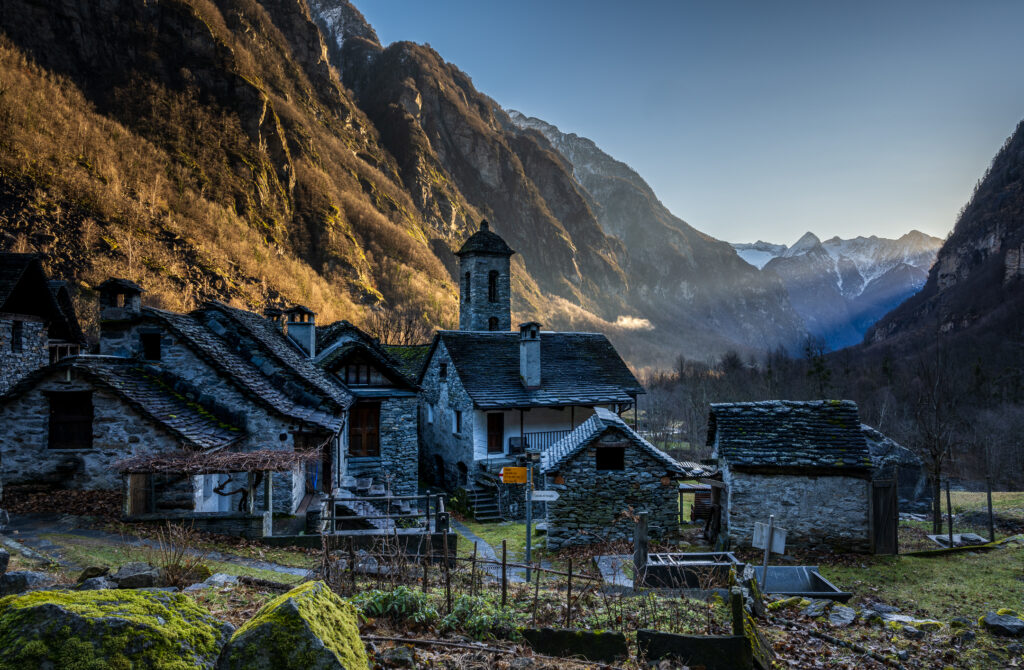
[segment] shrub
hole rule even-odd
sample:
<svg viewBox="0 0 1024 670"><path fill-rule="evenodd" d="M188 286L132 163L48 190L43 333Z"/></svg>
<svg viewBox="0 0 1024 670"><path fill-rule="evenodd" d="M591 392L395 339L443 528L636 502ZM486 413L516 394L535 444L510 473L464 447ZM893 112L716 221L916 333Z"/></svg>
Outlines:
<svg viewBox="0 0 1024 670"><path fill-rule="evenodd" d="M373 590L360 593L352 598L352 602L365 617L387 618L396 623L406 621L416 624L432 624L440 618L436 608L430 604L428 595L405 586L400 586L392 590Z"/></svg>
<svg viewBox="0 0 1024 670"><path fill-rule="evenodd" d="M498 637L511 639L515 633L514 614L511 609L498 606L491 600L483 596L471 596L463 594L455 599L451 613L441 621L441 627L446 630L457 631L479 640Z"/></svg>

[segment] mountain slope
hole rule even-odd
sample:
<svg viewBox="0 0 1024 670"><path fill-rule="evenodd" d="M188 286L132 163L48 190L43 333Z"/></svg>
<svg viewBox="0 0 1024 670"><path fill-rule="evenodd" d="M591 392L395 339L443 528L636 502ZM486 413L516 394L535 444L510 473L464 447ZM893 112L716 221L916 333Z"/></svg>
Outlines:
<svg viewBox="0 0 1024 670"><path fill-rule="evenodd" d="M150 304L184 310L212 297L254 309L279 300L309 304L322 321L345 318L364 324L378 307L398 307L433 325L453 326L457 296L454 252L485 216L515 250L514 308L518 317L541 319L548 327L602 330L637 364L667 364L679 354L702 357L733 349L749 352L798 343L803 328L779 281L750 269L726 244L709 238L670 214L636 174L592 145L590 168L580 152L537 129L519 125L461 71L428 47L400 41L385 48L357 9L343 0L165 0L155 2L66 0L60 3L8 0L0 8L0 248L46 252L52 274L74 279L89 317L94 286L113 273L144 284Z"/></svg>
<svg viewBox="0 0 1024 670"><path fill-rule="evenodd" d="M803 325L790 306L781 285L775 278L762 275L744 263L728 245L700 232L667 210L646 182L627 165L606 154L589 139L561 132L556 126L513 110L508 116L523 135L542 138L568 162L603 230L621 240L627 250L631 303L659 327L685 333L690 345L681 344L679 351L691 356L710 351L719 353L730 347L761 351L779 346L796 348L803 334Z"/></svg>
<svg viewBox="0 0 1024 670"><path fill-rule="evenodd" d="M870 326L884 315L923 287L941 240L916 231L912 231L895 240L875 237L859 237L848 240L835 237L823 242L811 232L806 233L791 247L762 242L732 245L743 259L766 272L778 275L785 284L794 307L804 320L810 333L822 339L831 350L859 343Z"/></svg>

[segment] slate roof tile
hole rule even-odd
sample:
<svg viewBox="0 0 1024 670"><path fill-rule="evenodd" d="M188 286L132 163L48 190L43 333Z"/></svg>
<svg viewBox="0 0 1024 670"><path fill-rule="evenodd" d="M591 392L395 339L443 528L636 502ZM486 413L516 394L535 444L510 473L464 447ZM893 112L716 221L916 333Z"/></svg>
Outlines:
<svg viewBox="0 0 1024 670"><path fill-rule="evenodd" d="M711 405L707 442L708 446L717 446L717 454L731 467L794 468L860 471L870 469L872 465L856 403L847 400L797 401L772 401L737 403L717 403Z"/></svg>
<svg viewBox="0 0 1024 670"><path fill-rule="evenodd" d="M343 424L342 418L298 403L271 382L264 372L229 349L224 342L193 315L175 313L144 306L143 314L161 321L172 331L179 335L195 352L247 394L259 401L265 406L289 418L319 426L333 432L339 430Z"/></svg>
<svg viewBox="0 0 1024 670"><path fill-rule="evenodd" d="M578 404L632 403L633 395L646 393L604 334L567 332L541 332L541 387L530 391L523 386L520 375L520 334L515 332L441 331L435 337L434 349L442 341L463 384L477 408L556 406Z"/></svg>
<svg viewBox="0 0 1024 670"><path fill-rule="evenodd" d="M678 474L685 474L678 462L643 438L615 413L603 408L596 408L595 414L563 438L544 451L541 458L541 473L555 472L573 456L612 429L618 430L636 447L646 452L665 465L669 471Z"/></svg>
<svg viewBox="0 0 1024 670"><path fill-rule="evenodd" d="M215 310L229 317L235 325L241 328L296 377L302 383L307 385L319 395L327 397L340 408L347 408L353 403L353 397L342 385L330 379L323 370L284 335L277 324L255 313L231 307L217 301L206 302L205 308Z"/></svg>

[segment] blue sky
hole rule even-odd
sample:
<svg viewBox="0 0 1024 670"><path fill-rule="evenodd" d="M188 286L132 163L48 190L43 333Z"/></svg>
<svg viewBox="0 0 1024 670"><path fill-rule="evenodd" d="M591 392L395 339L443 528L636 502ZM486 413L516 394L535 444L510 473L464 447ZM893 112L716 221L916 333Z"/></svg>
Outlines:
<svg viewBox="0 0 1024 670"><path fill-rule="evenodd" d="M702 231L729 241L765 240L790 244L809 229L821 237L867 235L894 237L914 228L943 237L997 150L1024 115L1024 38L1024 2L834 2L729 2L564 0L499 2L484 0L354 0L385 44L402 39L428 44L472 77L477 88L500 103L594 140L602 149L636 169L674 213Z"/></svg>

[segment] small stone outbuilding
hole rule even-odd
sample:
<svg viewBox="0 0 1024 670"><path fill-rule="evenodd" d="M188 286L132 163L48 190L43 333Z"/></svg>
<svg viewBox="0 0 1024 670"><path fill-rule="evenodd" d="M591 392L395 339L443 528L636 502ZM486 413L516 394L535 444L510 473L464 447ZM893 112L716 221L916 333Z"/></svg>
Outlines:
<svg viewBox="0 0 1024 670"><path fill-rule="evenodd" d="M603 408L596 408L594 415L542 454L541 471L543 487L559 492L559 500L547 504L547 545L549 549L631 538L634 530L633 514L648 512L649 534L657 538L678 525L678 480L685 475L676 461L644 439L616 414Z"/></svg>
<svg viewBox="0 0 1024 670"><path fill-rule="evenodd" d="M777 401L711 404L707 442L719 464L725 490L721 513L721 533L731 547L751 547L755 522L767 523L774 514L775 524L788 530L787 546L867 552L871 550L871 494L872 464L856 404L851 401L830 400L826 401Z"/></svg>

